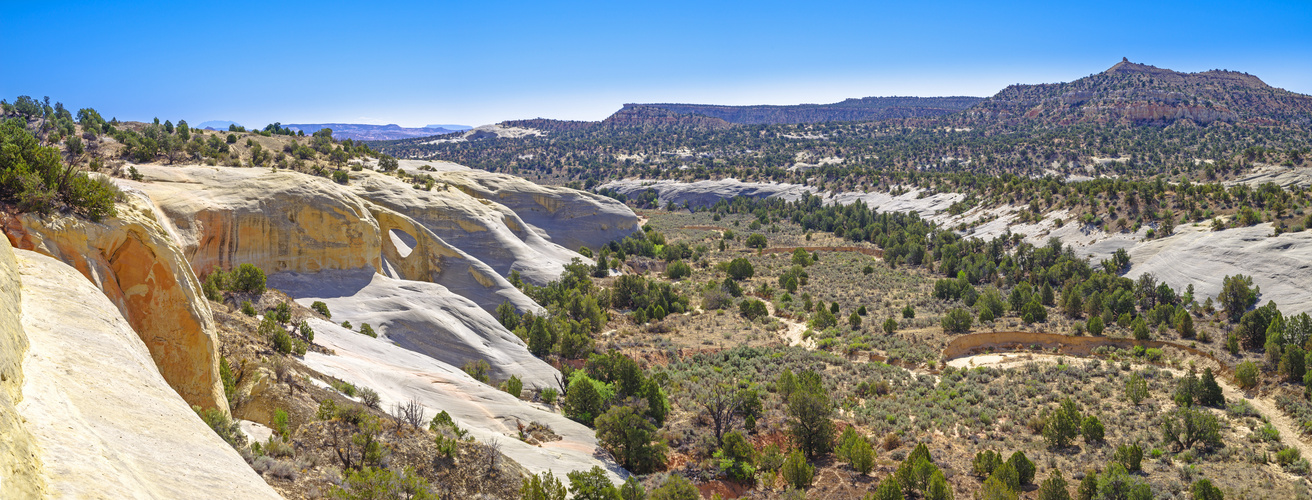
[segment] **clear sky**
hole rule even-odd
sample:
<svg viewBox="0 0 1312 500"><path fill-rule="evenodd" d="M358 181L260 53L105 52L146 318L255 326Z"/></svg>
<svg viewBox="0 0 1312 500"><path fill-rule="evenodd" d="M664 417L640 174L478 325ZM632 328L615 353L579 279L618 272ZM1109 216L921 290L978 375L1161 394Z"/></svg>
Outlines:
<svg viewBox="0 0 1312 500"><path fill-rule="evenodd" d="M243 2L239 1L77 2L0 0L0 96L11 101L18 95L49 96L73 109L90 106L122 120L232 120L248 125L327 122L476 125L517 118L602 119L627 102L681 102L727 104L784 104L833 102L849 97L892 95L989 95L1009 84L1066 81L1102 71L1122 58L1187 72L1221 68L1253 73L1274 86L1312 95L1312 0L1223 2L1205 1L973 2L924 0L831 2L813 1L510 2L506 1L352 2Z"/></svg>

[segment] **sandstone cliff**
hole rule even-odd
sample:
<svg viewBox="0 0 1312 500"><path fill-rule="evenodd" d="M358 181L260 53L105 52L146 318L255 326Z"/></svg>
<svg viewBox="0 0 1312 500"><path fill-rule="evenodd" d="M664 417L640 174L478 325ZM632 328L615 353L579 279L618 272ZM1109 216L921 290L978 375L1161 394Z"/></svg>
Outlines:
<svg viewBox="0 0 1312 500"><path fill-rule="evenodd" d="M154 208L144 194L128 191L125 202L118 203L119 216L96 223L69 216L55 215L45 217L23 214L11 218L5 225L6 235L16 248L32 250L56 258L73 267L100 289L129 323L149 349L159 372L186 401L194 405L228 411L219 376L216 332L209 306L200 291L200 285L180 250L156 218Z"/></svg>
<svg viewBox="0 0 1312 500"><path fill-rule="evenodd" d="M557 279L564 270L563 265L581 256L575 252L551 241L533 229L513 210L504 205L477 198L448 184L440 184L432 191L416 189L399 178L365 171L347 187L351 192L392 211L406 215L440 237L443 241L464 251L492 267L499 275L506 276L512 271L519 271L524 279L538 285ZM438 180L459 179L463 186L470 175L453 176L445 172L434 175ZM388 235L401 239L401 248L416 238L411 234L402 232ZM548 234L561 231L542 231Z"/></svg>
<svg viewBox="0 0 1312 500"><path fill-rule="evenodd" d="M151 351L104 293L70 266L38 253L20 250L16 252L21 274L22 327L31 343L23 361L22 399L16 411L31 434L44 466L37 478L47 484L49 497L100 498L279 498L232 448L207 427L159 373Z"/></svg>
<svg viewBox="0 0 1312 500"><path fill-rule="evenodd" d="M484 262L445 242L442 238L408 216L356 196L345 187L323 178L287 171L214 167L170 167L143 165L138 167L147 180L143 183L122 182L147 193L171 221L188 261L199 276L216 266L227 269L243 263L255 264L270 274L284 272L305 273L366 268L402 279L437 282L490 310L508 300L522 310L534 310L536 305ZM413 246L402 249L391 236L393 229L405 234Z"/></svg>
<svg viewBox="0 0 1312 500"><path fill-rule="evenodd" d="M137 166L145 182L120 181L147 194L156 204L195 272L202 275L215 266L229 268L245 262L262 267L270 277L270 284L306 305L323 300L334 313L334 320L371 325L387 340L458 367L469 361L488 361L494 381L519 375L528 387L554 387L560 372L528 353L524 342L500 325L488 312L507 301L523 312L542 309L502 276L517 269L531 282L542 284L559 276L564 264L580 256L559 242L595 247L637 230L636 216L623 205L603 197L560 188L547 188L507 176L460 170L434 173L441 185L433 191L419 190L396 178L368 171L355 172L346 186L321 178L288 171L208 167Z"/></svg>

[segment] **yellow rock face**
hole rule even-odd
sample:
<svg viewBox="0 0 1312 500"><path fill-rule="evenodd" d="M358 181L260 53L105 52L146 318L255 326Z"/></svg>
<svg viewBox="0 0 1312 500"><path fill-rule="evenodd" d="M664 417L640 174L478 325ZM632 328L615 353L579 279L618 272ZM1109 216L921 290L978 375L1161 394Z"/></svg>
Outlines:
<svg viewBox="0 0 1312 500"><path fill-rule="evenodd" d="M382 241L373 216L363 200L344 194L339 186L327 180L293 172L272 173L263 169L143 166L138 167L151 181L140 186L161 209L167 220L174 224L181 247L196 274L207 274L215 265L226 270L244 263L254 264L270 274L286 271L309 273L330 269L381 268Z"/></svg>
<svg viewBox="0 0 1312 500"><path fill-rule="evenodd" d="M6 234L16 248L32 250L56 258L73 267L102 290L138 334L149 350L161 375L189 404L228 411L218 372L218 341L211 311L201 292L199 283L179 248L155 218L151 204L139 196L129 196L129 201L118 204L119 216L99 223L63 216L40 217L27 214L20 215L6 224Z"/></svg>

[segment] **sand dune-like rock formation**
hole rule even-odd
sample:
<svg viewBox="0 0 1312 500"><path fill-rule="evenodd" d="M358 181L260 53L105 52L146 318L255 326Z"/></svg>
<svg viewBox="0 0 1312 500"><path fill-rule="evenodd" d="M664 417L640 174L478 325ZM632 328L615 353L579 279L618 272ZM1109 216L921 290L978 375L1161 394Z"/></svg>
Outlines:
<svg viewBox="0 0 1312 500"><path fill-rule="evenodd" d="M295 298L298 303L309 307L314 301L325 301L335 321L350 321L353 326L368 323L382 336L378 340L355 334L371 341L398 345L458 368L471 361L484 360L490 365L489 376L493 381L503 381L512 376L519 376L527 388L557 387L558 370L529 353L523 341L500 325L492 315L473 302L449 291L440 284L395 279L366 269L357 269L309 274L281 273L269 277L269 285Z"/></svg>
<svg viewBox="0 0 1312 500"><path fill-rule="evenodd" d="M376 389L387 407L397 402L417 401L426 408L425 419L440 411L447 411L456 423L481 442L499 444L500 451L534 474L551 470L564 481L567 472L599 466L608 471L612 480L618 483L628 474L598 449L594 431L555 412L550 412L475 380L459 369L397 346L348 331L332 323L311 318L310 323L316 332L316 341L334 350L338 355L307 354L305 360L308 366L324 374ZM519 440L517 431L519 422L525 425L535 421L547 425L563 439L534 446Z"/></svg>
<svg viewBox="0 0 1312 500"><path fill-rule="evenodd" d="M6 221L5 232L15 248L28 249L56 258L73 267L103 292L137 333L149 349L159 372L186 401L194 405L228 411L219 376L216 329L208 303L201 292L199 283L173 239L155 217L155 209L141 192L128 191L125 202L118 204L119 216L96 223L69 216L55 215L44 217L24 213Z"/></svg>
<svg viewBox="0 0 1312 500"><path fill-rule="evenodd" d="M535 231L552 242L572 250L585 246L594 249L639 230L637 216L625 205L607 197L566 188L541 186L521 178L469 169L443 172L435 176L438 181L448 183L475 197L501 204L513 211Z"/></svg>
<svg viewBox="0 0 1312 500"><path fill-rule="evenodd" d="M743 182L736 179L728 179L687 182L659 180L628 179L609 182L598 187L604 189L611 189L631 197L639 195L650 189L657 193L659 204L663 206L672 202L681 207L685 202L696 208L712 205L721 200L728 200L739 196L751 198L777 198L789 201L794 201L809 195L821 196L825 204L848 205L860 200L870 208L882 211L917 212L924 218L943 214L952 203L965 197L958 193L940 193L924 196L920 189L910 189L899 195L886 192L822 192L810 186L798 184L768 182Z"/></svg>
<svg viewBox="0 0 1312 500"><path fill-rule="evenodd" d="M30 345L23 359L22 399L16 411L32 438L43 466L37 479L46 484L48 496L86 498L212 498L217 495L232 498L278 498L278 494L263 481L232 448L207 427L158 371L151 351L104 293L75 269L59 261L31 251L16 251L21 277L21 322ZM6 494L6 498L30 498Z"/></svg>

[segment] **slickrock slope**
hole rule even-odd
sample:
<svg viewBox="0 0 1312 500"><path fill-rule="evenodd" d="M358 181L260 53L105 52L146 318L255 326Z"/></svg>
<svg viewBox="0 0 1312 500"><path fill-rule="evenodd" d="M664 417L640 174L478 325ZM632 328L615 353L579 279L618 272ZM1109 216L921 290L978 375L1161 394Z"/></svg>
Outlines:
<svg viewBox="0 0 1312 500"><path fill-rule="evenodd" d="M442 173L434 176L438 181L451 184L475 197L503 205L513 211L536 232L552 242L572 250L585 246L594 249L639 230L637 216L625 205L607 197L571 189L538 185L521 178L469 169Z"/></svg>
<svg viewBox="0 0 1312 500"><path fill-rule="evenodd" d="M23 399L17 408L37 446L44 466L41 476L52 496L84 498L212 498L216 496L250 499L279 497L230 447L209 429L161 376L145 344L103 292L68 265L43 255L23 250L16 252L21 271L22 326L31 344L23 361Z"/></svg>
<svg viewBox="0 0 1312 500"><path fill-rule="evenodd" d="M36 498L44 496L47 491L41 475L41 460L32 436L25 426L17 408L23 397L22 390L24 379L22 364L29 347L27 336L22 327L22 317L19 266L12 249L6 239L0 237L0 498Z"/></svg>
<svg viewBox="0 0 1312 500"><path fill-rule="evenodd" d="M381 336L377 340L358 334L353 335L375 342L396 344L459 368L467 362L482 359L490 364L489 377L495 381L503 381L514 375L520 376L527 388L557 387L558 371L540 359L531 355L523 341L500 325L493 316L471 301L452 293L439 284L394 279L365 268L309 274L281 273L269 277L269 286L282 291L308 307L316 300L328 304L334 322L349 321L356 326L368 322Z"/></svg>
<svg viewBox="0 0 1312 500"><path fill-rule="evenodd" d="M687 203L694 207L704 207L739 196L751 198L777 198L789 201L794 201L810 194L821 196L826 204L837 203L845 206L860 200L870 208L885 211L916 212L927 218L946 213L946 209L954 202L965 197L959 193L940 193L922 197L920 190L910 190L900 195L883 192L820 192L812 187L799 184L780 183L744 182L730 178L728 179L685 182L662 180L656 181L637 179L629 179L614 181L601 185L599 189L612 189L631 197L636 196L650 189L657 192L659 204L663 206L672 202L680 206Z"/></svg>
<svg viewBox="0 0 1312 500"><path fill-rule="evenodd" d="M29 249L58 259L71 266L102 290L148 347L160 374L189 404L228 411L219 376L216 329L208 303L201 293L199 283L177 245L156 218L152 205L141 193L128 191L126 202L118 204L119 216L95 223L73 217L56 215L45 217L23 214L9 220L5 226L6 237L19 249Z"/></svg>
<svg viewBox="0 0 1312 500"><path fill-rule="evenodd" d="M425 418L429 418L439 411L447 411L456 423L481 442L499 444L501 452L535 474L551 470L564 481L567 472L600 466L610 471L611 480L619 482L626 473L609 459L602 459L592 430L557 413L546 411L473 379L459 369L385 342L347 331L336 325L312 318L309 323L316 332L316 341L334 350L338 355L307 354L305 360L308 366L322 373L378 390L384 407L414 399L426 408ZM535 421L547 425L563 439L535 446L517 439L517 423L527 425Z"/></svg>
<svg viewBox="0 0 1312 500"><path fill-rule="evenodd" d="M501 276L509 275L512 270L519 271L524 279L540 286L558 278L564 270L563 266L581 255L549 240L533 229L510 208L473 197L461 190L440 184L431 191L417 189L396 177L364 171L346 187L354 194L393 211L404 214L439 236L447 243L477 258L490 266ZM397 238L413 240L413 235L398 233ZM441 180L448 177L444 172L434 175Z"/></svg>

